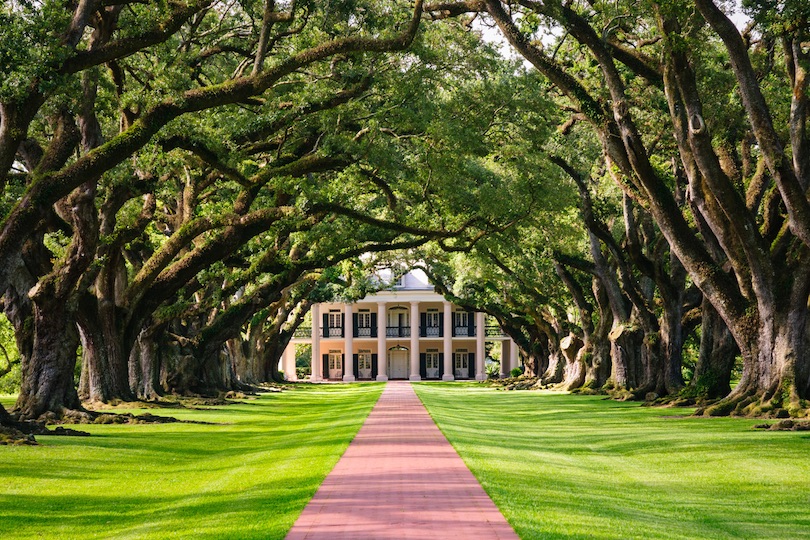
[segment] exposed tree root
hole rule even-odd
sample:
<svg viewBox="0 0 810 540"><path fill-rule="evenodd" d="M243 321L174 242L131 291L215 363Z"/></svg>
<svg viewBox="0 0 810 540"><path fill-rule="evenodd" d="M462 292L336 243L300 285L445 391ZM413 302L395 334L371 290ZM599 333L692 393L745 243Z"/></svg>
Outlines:
<svg viewBox="0 0 810 540"><path fill-rule="evenodd" d="M810 416L810 406L807 401L799 398L791 392L772 391L768 392L756 391L735 392L731 395L705 407L699 407L694 414L708 416L740 416L758 418L798 418Z"/></svg>
<svg viewBox="0 0 810 540"><path fill-rule="evenodd" d="M547 387L539 377L528 377L521 375L522 376L499 379L489 379L481 383L498 389L510 391L515 390L532 390L543 389Z"/></svg>
<svg viewBox="0 0 810 540"><path fill-rule="evenodd" d="M694 397L685 395L682 393L670 395L659 397L645 401L642 406L655 407L686 407L705 406L710 404L699 400Z"/></svg>
<svg viewBox="0 0 810 540"><path fill-rule="evenodd" d="M66 436L88 436L89 433L66 428L59 426L54 429L48 429L45 422L35 421L17 420L10 414L8 418L0 425L0 445L35 445L40 444L36 441L35 436L49 435Z"/></svg>
<svg viewBox="0 0 810 540"><path fill-rule="evenodd" d="M33 420L20 419L13 412L8 414L0 426L0 445L17 444L37 445L36 436L48 435L63 436L90 436L90 433L64 427L64 425L111 424L153 424L176 423L213 424L209 422L182 420L167 416L158 416L148 413L137 415L129 413L115 413L92 410L92 403L89 409L64 409L58 412L50 411ZM142 407L143 403L131 404L131 406ZM47 426L57 425L50 430Z"/></svg>
<svg viewBox="0 0 810 540"><path fill-rule="evenodd" d="M773 424L761 424L753 426L756 429L765 429L773 431L810 431L810 421L797 421L789 419L783 419Z"/></svg>
<svg viewBox="0 0 810 540"><path fill-rule="evenodd" d="M0 428L0 445L37 445L38 443L33 434L27 434L14 427L2 425Z"/></svg>

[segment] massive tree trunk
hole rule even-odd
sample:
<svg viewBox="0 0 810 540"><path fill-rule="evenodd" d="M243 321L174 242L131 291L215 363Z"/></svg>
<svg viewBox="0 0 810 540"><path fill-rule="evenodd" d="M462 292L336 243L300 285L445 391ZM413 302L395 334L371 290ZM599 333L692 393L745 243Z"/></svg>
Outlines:
<svg viewBox="0 0 810 540"><path fill-rule="evenodd" d="M74 384L74 372L77 361L79 338L72 312L47 281L41 284L33 297L33 340L32 355L21 358L22 385L15 407L22 419L36 419L48 411L61 415L66 410L82 408Z"/></svg>
<svg viewBox="0 0 810 540"><path fill-rule="evenodd" d="M73 236L62 261L50 273L39 279L37 284L29 293L33 307L33 339L30 357L21 359L21 390L15 407L23 418L34 419L48 411L59 415L68 409L82 409L74 383L74 370L76 365L79 340L76 324L77 292L82 287L84 274L90 266L98 239L94 201L96 186L95 179L85 183L57 205L57 210L61 217L73 227Z"/></svg>
<svg viewBox="0 0 810 540"><path fill-rule="evenodd" d="M612 365L610 350L609 334L612 326L612 314L604 287L599 279L595 277L592 281L592 288L597 309L598 315L594 330L589 336L579 354L585 366L585 379L583 387L593 390L600 390L610 378Z"/></svg>
<svg viewBox="0 0 810 540"><path fill-rule="evenodd" d="M566 357L561 353L562 343L559 347L552 343L547 335L542 346L547 351L544 355L547 360L547 364L543 371L537 370L541 373L540 377L541 383L547 385L556 384L562 381L566 364Z"/></svg>
<svg viewBox="0 0 810 540"><path fill-rule="evenodd" d="M611 369L611 382L614 390L629 390L638 388L643 377L643 362L642 358L644 337L643 331L629 324L624 324L616 321L608 336L610 343L612 364Z"/></svg>
<svg viewBox="0 0 810 540"><path fill-rule="evenodd" d="M660 345L661 368L658 372L653 374L657 382L655 392L659 395L673 395L679 392L684 386L682 370L683 359L684 331L682 322L683 316L683 289L681 288L673 294L662 294L662 312L659 319L661 340Z"/></svg>
<svg viewBox="0 0 810 540"><path fill-rule="evenodd" d="M98 303L98 309L94 310L92 305L80 311L78 318L83 351L82 380L82 399L93 402L109 402L115 399L130 401L134 399L129 380L129 360L131 349L123 343L123 337L116 324L118 320L114 303L102 301ZM87 304L97 304L93 298Z"/></svg>
<svg viewBox="0 0 810 540"><path fill-rule="evenodd" d="M547 368L549 364L549 356L551 352L549 340L547 334L538 330L535 326L527 326L526 330L529 339L523 338L519 341L514 341L517 345L521 355L524 359L524 370L526 375L532 377L540 377Z"/></svg>
<svg viewBox="0 0 810 540"><path fill-rule="evenodd" d="M585 378L585 367L581 359L580 352L584 345L584 341L572 332L560 342L560 350L565 360L564 365L560 371L557 382L562 389L569 390L581 386Z"/></svg>
<svg viewBox="0 0 810 540"><path fill-rule="evenodd" d="M268 342L263 355L264 365L266 368L266 381L271 382L276 382L281 383L286 381L279 369L279 362L289 340L283 343L281 339L275 339ZM347 362L352 360L347 359Z"/></svg>
<svg viewBox="0 0 810 540"><path fill-rule="evenodd" d="M686 391L687 395L700 399L717 399L727 396L731 391L730 381L736 357L739 350L727 326L709 301L704 298L702 306L701 329L701 337L698 358L693 376Z"/></svg>
<svg viewBox="0 0 810 540"><path fill-rule="evenodd" d="M248 336L245 340L241 337L233 338L226 341L225 348L233 368L235 379L240 383L251 385L262 381L263 375L258 372L262 371L257 361L262 353L263 349L263 344L250 331Z"/></svg>
<svg viewBox="0 0 810 540"><path fill-rule="evenodd" d="M202 354L195 354L194 371L194 386L190 389L194 392L205 395L214 395L240 388L235 378L232 360L223 346L215 350L209 349Z"/></svg>
<svg viewBox="0 0 810 540"><path fill-rule="evenodd" d="M709 414L726 414L730 412L756 415L770 413L777 414L783 410L792 415L799 414L807 409L806 399L810 396L810 386L808 338L808 295L810 291L810 273L803 270L795 278L788 295L774 295L774 304L759 303L758 321L738 321L730 328L737 342L745 345L740 347L744 362L741 380L729 396L707 410Z"/></svg>
<svg viewBox="0 0 810 540"><path fill-rule="evenodd" d="M164 393L160 378L161 370L161 356L154 336L158 329L147 328L141 331L135 344L130 353L129 362L129 379L130 389L137 398L143 400L155 400L160 398Z"/></svg>

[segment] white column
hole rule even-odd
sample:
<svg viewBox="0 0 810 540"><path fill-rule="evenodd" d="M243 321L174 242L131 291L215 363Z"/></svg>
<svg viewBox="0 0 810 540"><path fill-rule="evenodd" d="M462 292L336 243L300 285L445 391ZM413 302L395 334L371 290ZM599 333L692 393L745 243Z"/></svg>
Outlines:
<svg viewBox="0 0 810 540"><path fill-rule="evenodd" d="M378 365L378 370L377 381L388 381L387 370L387 366L386 325L386 302L378 302L378 316L377 323L378 343L377 347Z"/></svg>
<svg viewBox="0 0 810 540"><path fill-rule="evenodd" d="M511 368L520 367L519 352L518 348L515 342L510 339L510 364Z"/></svg>
<svg viewBox="0 0 810 540"><path fill-rule="evenodd" d="M294 381L298 380L297 377L295 361L296 356L295 351L295 344L291 343L288 343L282 356L282 368L286 380L290 381Z"/></svg>
<svg viewBox="0 0 810 540"><path fill-rule="evenodd" d="M452 305L446 301L443 304L444 315L443 328L443 338L444 362L442 381L454 381L453 368L452 333L453 324L452 319Z"/></svg>
<svg viewBox="0 0 810 540"><path fill-rule="evenodd" d="M476 338L476 347L475 370L475 379L480 381L486 379L485 367L485 314L482 312L475 312Z"/></svg>
<svg viewBox="0 0 810 540"><path fill-rule="evenodd" d="M410 373L409 380L414 381L421 381L420 371L419 344L419 302L414 301L410 303Z"/></svg>
<svg viewBox="0 0 810 540"><path fill-rule="evenodd" d="M355 382L355 377L353 361L353 333L354 329L353 320L353 304L345 304L344 331L344 369L343 382Z"/></svg>
<svg viewBox="0 0 810 540"><path fill-rule="evenodd" d="M320 304L314 304L311 309L312 319L312 336L311 340L312 348L311 373L311 381L323 381L322 365L322 361L320 349L320 329L321 321Z"/></svg>
<svg viewBox="0 0 810 540"><path fill-rule="evenodd" d="M511 340L501 340L501 360L499 374L499 378L503 378L507 376L509 372L510 357L511 351Z"/></svg>

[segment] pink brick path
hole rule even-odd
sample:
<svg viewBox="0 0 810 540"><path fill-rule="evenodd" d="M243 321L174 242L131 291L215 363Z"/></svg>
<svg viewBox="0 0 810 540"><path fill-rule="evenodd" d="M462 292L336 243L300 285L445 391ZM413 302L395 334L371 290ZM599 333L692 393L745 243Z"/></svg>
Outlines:
<svg viewBox="0 0 810 540"><path fill-rule="evenodd" d="M401 540L410 539L517 539L517 536L433 421L408 382L389 382L381 397L358 434L305 509L287 536L287 540L316 539L330 540L347 539Z"/></svg>

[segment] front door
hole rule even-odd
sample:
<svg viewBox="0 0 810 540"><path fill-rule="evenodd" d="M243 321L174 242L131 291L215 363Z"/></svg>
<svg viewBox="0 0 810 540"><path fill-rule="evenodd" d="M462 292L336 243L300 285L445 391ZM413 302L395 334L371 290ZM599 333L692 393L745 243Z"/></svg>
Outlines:
<svg viewBox="0 0 810 540"><path fill-rule="evenodd" d="M358 373L359 378L364 379L370 379L371 377L372 363L371 352L361 352L358 356Z"/></svg>
<svg viewBox="0 0 810 540"><path fill-rule="evenodd" d="M409 355L407 350L405 351L398 350L396 351L390 351L389 361L390 371L390 378L395 379L408 379L408 367Z"/></svg>
<svg viewBox="0 0 810 540"><path fill-rule="evenodd" d="M435 379L439 378L439 353L436 351L431 351L426 353L425 357L426 359L426 377L429 379Z"/></svg>
<svg viewBox="0 0 810 540"><path fill-rule="evenodd" d="M343 360L342 353L329 352L329 379L342 379L343 375Z"/></svg>
<svg viewBox="0 0 810 540"><path fill-rule="evenodd" d="M464 379L469 377L468 352L454 352L454 375L456 379Z"/></svg>

